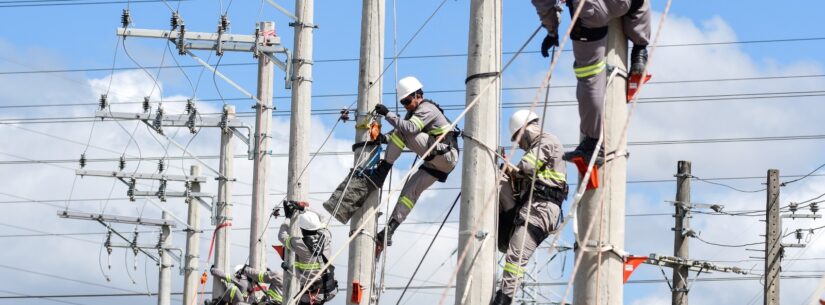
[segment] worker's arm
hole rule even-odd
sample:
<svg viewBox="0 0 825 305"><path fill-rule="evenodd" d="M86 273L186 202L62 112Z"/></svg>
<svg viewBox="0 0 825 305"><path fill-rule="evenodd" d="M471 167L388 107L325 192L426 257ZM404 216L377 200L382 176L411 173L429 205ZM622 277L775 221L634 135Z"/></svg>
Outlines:
<svg viewBox="0 0 825 305"><path fill-rule="evenodd" d="M214 267L210 269L210 273L217 278L226 279L226 275L224 271L220 269Z"/></svg>
<svg viewBox="0 0 825 305"><path fill-rule="evenodd" d="M287 248L289 248L288 241L290 238L289 232L289 227L290 219L287 218L282 224L279 229L278 238L281 243Z"/></svg>
<svg viewBox="0 0 825 305"><path fill-rule="evenodd" d="M402 119L395 114L391 112L387 114L386 119L396 130L408 134L414 134L419 132L435 118L430 108L423 105L420 105L412 115L409 120Z"/></svg>
<svg viewBox="0 0 825 305"><path fill-rule="evenodd" d="M542 24L550 33L550 31L557 32L560 21L558 1L556 0L532 0L532 3L535 7L538 15Z"/></svg>

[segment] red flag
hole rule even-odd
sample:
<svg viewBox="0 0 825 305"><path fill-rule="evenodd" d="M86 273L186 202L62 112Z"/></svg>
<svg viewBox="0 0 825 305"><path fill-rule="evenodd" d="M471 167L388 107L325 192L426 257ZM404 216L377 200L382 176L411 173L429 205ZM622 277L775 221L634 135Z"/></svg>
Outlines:
<svg viewBox="0 0 825 305"><path fill-rule="evenodd" d="M647 261L648 257L646 256L629 256L624 264L623 281L626 283L631 275L637 268L641 264L646 261Z"/></svg>

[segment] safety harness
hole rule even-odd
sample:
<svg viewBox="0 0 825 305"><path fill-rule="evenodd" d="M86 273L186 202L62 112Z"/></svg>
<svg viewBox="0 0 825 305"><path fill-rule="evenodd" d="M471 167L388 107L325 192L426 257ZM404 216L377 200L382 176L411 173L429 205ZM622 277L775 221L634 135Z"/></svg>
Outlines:
<svg viewBox="0 0 825 305"><path fill-rule="evenodd" d="M603 38L608 34L608 26L592 28L581 25L580 19L574 23L570 36L571 39L582 42L595 41L601 40ZM637 12L643 5L645 0L631 0L631 2L628 10L624 16L631 16ZM566 3L569 13L572 19L575 9L573 6L575 1L568 0Z"/></svg>
<svg viewBox="0 0 825 305"><path fill-rule="evenodd" d="M443 134L446 133L448 134L442 139L441 143L445 144L446 148L435 149L427 156L423 157L424 161L431 161L437 156L446 154L453 150L458 151L458 138L462 131L457 127L455 127L451 130L446 129L453 123L444 114L444 109L437 103L428 99L424 99L421 103L429 103L436 107L441 113L443 117L447 120L448 124L444 126L437 126L426 132L431 138L436 139ZM435 177L438 181L442 183L446 181L450 173L441 171L427 166L427 164L423 164L420 169ZM413 112L408 112L405 119L410 120L414 119Z"/></svg>
<svg viewBox="0 0 825 305"><path fill-rule="evenodd" d="M331 293L338 291L338 283L335 279L334 272L335 267L331 264L324 272L321 277L320 281L316 281L310 284L308 291L311 292L319 292L324 294L324 299L314 304L322 304L332 299ZM314 253L319 253L322 260L323 264L327 264L329 260L324 253L324 236L319 232L318 234L308 235L303 235L302 240L308 248ZM297 261L296 263L296 268L303 270L321 269L319 263L306 264L306 269L300 268Z"/></svg>

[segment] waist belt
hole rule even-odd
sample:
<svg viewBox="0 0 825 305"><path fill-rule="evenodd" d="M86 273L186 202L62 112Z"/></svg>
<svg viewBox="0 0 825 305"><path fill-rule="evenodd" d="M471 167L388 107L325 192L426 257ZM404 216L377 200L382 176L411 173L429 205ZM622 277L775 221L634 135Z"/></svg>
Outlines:
<svg viewBox="0 0 825 305"><path fill-rule="evenodd" d="M567 198L568 189L565 183L565 187L551 187L537 182L533 190L533 196L538 199L550 201L557 205L561 208L562 202Z"/></svg>
<svg viewBox="0 0 825 305"><path fill-rule="evenodd" d="M573 26L571 31L570 38L573 40L584 42L593 41L597 41L602 39L607 36L608 32L608 26L606 26L595 28L591 28L581 25L581 20L577 20ZM572 18L576 8L573 5L572 0L567 0L566 4L569 10L568 10ZM644 0L635 0L643 3ZM630 8L632 8L634 3L632 3ZM587 0L581 0L578 2L585 1Z"/></svg>

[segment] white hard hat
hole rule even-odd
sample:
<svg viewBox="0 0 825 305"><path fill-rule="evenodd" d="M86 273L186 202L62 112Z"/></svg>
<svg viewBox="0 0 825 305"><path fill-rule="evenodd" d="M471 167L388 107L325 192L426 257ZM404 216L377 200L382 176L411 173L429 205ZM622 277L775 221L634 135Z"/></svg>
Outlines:
<svg viewBox="0 0 825 305"><path fill-rule="evenodd" d="M398 81L397 88L397 95L399 101L411 94L423 88L423 86L420 81L416 78L412 76L408 76L403 78Z"/></svg>
<svg viewBox="0 0 825 305"><path fill-rule="evenodd" d="M518 131L524 126L525 126L531 122L538 120L538 116L533 112L529 110L517 110L511 117L509 123L509 130L511 137L511 141L515 141L514 137L515 137Z"/></svg>
<svg viewBox="0 0 825 305"><path fill-rule="evenodd" d="M241 270L243 269L244 265L239 265L241 264L234 266L234 272L237 273Z"/></svg>
<svg viewBox="0 0 825 305"><path fill-rule="evenodd" d="M310 211L306 211L299 216L298 223L299 227L304 230L313 231L319 230L324 226L318 214L314 212Z"/></svg>

